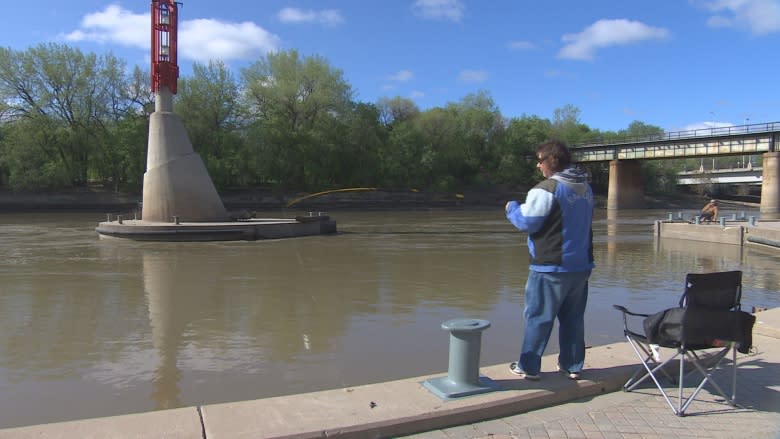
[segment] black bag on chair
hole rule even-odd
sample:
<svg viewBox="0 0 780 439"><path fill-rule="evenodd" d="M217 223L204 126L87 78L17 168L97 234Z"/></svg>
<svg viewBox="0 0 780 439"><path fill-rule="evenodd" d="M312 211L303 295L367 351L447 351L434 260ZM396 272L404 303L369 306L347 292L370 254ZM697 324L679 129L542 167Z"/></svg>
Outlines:
<svg viewBox="0 0 780 439"><path fill-rule="evenodd" d="M683 336L683 319L685 312L684 308L674 307L651 315L643 320L643 325L646 336L650 343L668 347L676 347L680 346Z"/></svg>
<svg viewBox="0 0 780 439"><path fill-rule="evenodd" d="M699 349L723 345L719 342L732 341L737 343L737 351L741 353L748 353L752 342L752 329L755 322L755 316L740 310L731 311L700 308L688 308L674 307L651 315L643 320L643 324L647 340L651 343L666 347L679 347L684 343L689 349Z"/></svg>

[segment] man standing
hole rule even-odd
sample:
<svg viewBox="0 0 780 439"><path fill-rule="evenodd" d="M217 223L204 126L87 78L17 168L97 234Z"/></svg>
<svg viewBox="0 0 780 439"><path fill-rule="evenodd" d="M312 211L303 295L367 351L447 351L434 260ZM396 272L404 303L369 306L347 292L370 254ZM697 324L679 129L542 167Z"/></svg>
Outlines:
<svg viewBox="0 0 780 439"><path fill-rule="evenodd" d="M550 337L555 319L559 320L559 344L558 369L572 379L579 379L583 368L585 355L584 316L588 293L588 280L593 268L592 219L594 204L593 194L585 171L571 165L571 154L562 142L553 141L540 144L536 149L537 165L545 179L531 189L522 205L515 201L508 201L505 208L507 218L517 229L528 233L528 244L530 255L530 268L525 289L525 330L519 361L510 364L511 372L531 381L540 379L541 360Z"/></svg>

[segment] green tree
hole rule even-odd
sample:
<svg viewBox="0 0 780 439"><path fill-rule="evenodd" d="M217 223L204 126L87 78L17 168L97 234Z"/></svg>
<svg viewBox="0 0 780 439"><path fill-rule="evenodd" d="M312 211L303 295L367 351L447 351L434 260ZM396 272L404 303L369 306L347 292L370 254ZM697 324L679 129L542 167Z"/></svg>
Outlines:
<svg viewBox="0 0 780 439"><path fill-rule="evenodd" d="M263 59L242 70L247 106L250 112L257 120L251 132L256 136L251 140L260 142L253 152L263 154L258 160L262 161L269 181L289 187L317 187L332 180L321 164L338 139L328 139L327 123L344 118L352 109L352 89L343 77L342 71L332 68L325 59L317 56L301 57L295 49L287 52L270 53Z"/></svg>
<svg viewBox="0 0 780 439"><path fill-rule="evenodd" d="M567 104L562 107L555 109L552 123L553 127L552 136L553 137L564 142L570 146L585 142L592 137L590 134L590 129L587 125L580 123L580 118L581 110L577 107L571 104Z"/></svg>
<svg viewBox="0 0 780 439"><path fill-rule="evenodd" d="M386 126L392 126L393 124L403 122L415 118L420 112L418 106L410 99L397 96L392 98L383 97L378 100L376 105L379 111L379 118L382 124Z"/></svg>
<svg viewBox="0 0 780 439"><path fill-rule="evenodd" d="M246 161L244 143L240 130L244 124L241 115L240 93L238 81L222 61L211 61L207 64L193 63L193 76L179 81L175 111L181 116L194 148L202 157L216 186L221 187L235 186L246 182Z"/></svg>
<svg viewBox="0 0 780 439"><path fill-rule="evenodd" d="M497 182L513 186L528 187L540 177L536 172L536 160L535 149L537 145L551 138L553 127L550 121L536 116L524 116L520 118L514 118L510 120L507 126L505 135L498 148Z"/></svg>
<svg viewBox="0 0 780 439"><path fill-rule="evenodd" d="M505 121L493 99L487 91L479 91L476 93L467 95L459 102L448 107L454 112L458 122L459 132L452 141L452 145L459 145L462 152L457 155L463 158L459 167L451 170L464 186L479 185L495 183L498 179L497 170L500 159L499 147L506 133Z"/></svg>
<svg viewBox="0 0 780 439"><path fill-rule="evenodd" d="M345 114L343 123L331 124L338 131L330 133L328 137L337 140L333 153L328 156L333 172L335 184L348 187L363 186L378 186L380 179L379 153L382 143L386 141L387 133L385 127L380 124L380 115L379 110L374 104L356 103L349 113Z"/></svg>
<svg viewBox="0 0 780 439"><path fill-rule="evenodd" d="M403 189L424 187L428 182L427 177L430 173L430 169L424 166L424 140L421 131L417 128L416 117L400 122L396 122L388 135L387 141L380 145L379 156L379 165L381 178L380 185L389 188Z"/></svg>
<svg viewBox="0 0 780 439"><path fill-rule="evenodd" d="M664 131L661 127L650 125L640 121L632 121L626 130L622 130L618 132L619 137L638 138L659 137L663 135Z"/></svg>
<svg viewBox="0 0 780 439"><path fill-rule="evenodd" d="M3 158L8 170L8 181L12 186L29 188L58 186L63 184L67 186L83 186L92 178L102 178L105 170L101 163L116 167L111 144L105 141L111 126L123 116L132 104L127 99L127 82L124 76L124 63L110 54L103 55L87 54L64 45L48 44L21 51L0 48L0 96L4 96L6 119L16 133L8 137L5 152L11 156ZM33 135L18 133L20 129L29 130ZM38 171L30 172L29 166L35 166ZM104 160L95 159L101 155L108 158Z"/></svg>
<svg viewBox="0 0 780 439"><path fill-rule="evenodd" d="M100 133L98 145L91 163L97 178L101 179L116 191L120 189L141 190L146 162L146 154L148 139L148 119L154 108L153 96L150 91L150 75L136 66L130 75L126 76L117 71L109 78L114 84L112 88L113 92L108 96L106 117L101 118L100 127L96 132Z"/></svg>

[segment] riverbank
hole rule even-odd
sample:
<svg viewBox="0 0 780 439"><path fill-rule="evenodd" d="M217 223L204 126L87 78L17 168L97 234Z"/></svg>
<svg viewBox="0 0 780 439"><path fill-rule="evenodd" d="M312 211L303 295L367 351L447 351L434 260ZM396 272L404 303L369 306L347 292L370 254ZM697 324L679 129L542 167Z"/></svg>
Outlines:
<svg viewBox="0 0 780 439"><path fill-rule="evenodd" d="M316 194L297 192L286 193L263 190L226 191L222 193L223 202L228 210L241 214L256 211L301 210L394 209L457 208L490 209L503 207L507 200L513 199L522 200L526 193L504 189L472 191L457 193L416 191L392 191L363 189L350 192L335 192ZM131 194L97 190L85 189L46 193L0 191L0 213L47 212L98 212L115 214L131 214L138 212L142 198L141 194ZM680 193L669 195L645 195L645 206L651 209L689 209L701 207L706 201L704 196ZM596 208L606 208L606 194L596 194Z"/></svg>

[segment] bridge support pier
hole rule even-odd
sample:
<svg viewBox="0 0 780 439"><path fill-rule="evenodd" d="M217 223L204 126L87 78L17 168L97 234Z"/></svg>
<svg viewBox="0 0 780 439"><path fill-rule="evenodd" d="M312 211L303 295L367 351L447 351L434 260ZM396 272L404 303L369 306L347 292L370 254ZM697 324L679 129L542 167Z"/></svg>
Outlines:
<svg viewBox="0 0 780 439"><path fill-rule="evenodd" d="M645 207L641 175L641 169L640 162L636 160L611 160L609 166L609 178L607 204L607 209L628 209L641 208Z"/></svg>
<svg viewBox="0 0 780 439"><path fill-rule="evenodd" d="M780 152L768 152L763 154L763 168L760 207L760 213L761 219L780 219Z"/></svg>

